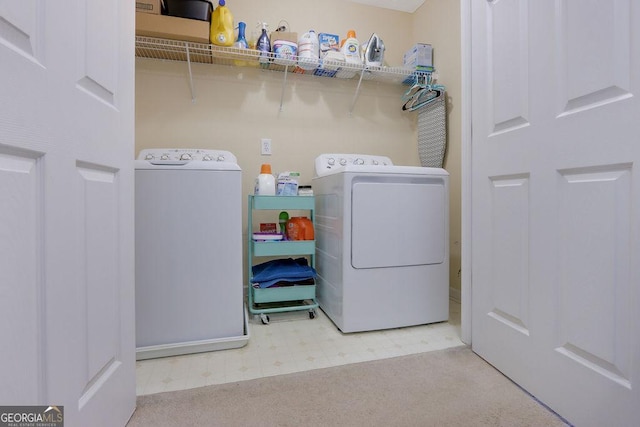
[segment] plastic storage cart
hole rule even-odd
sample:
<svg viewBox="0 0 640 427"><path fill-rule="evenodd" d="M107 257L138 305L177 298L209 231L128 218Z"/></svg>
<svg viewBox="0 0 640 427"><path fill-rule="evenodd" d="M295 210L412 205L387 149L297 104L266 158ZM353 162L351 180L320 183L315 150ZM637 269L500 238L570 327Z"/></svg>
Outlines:
<svg viewBox="0 0 640 427"><path fill-rule="evenodd" d="M297 210L304 210L309 211L310 219L315 227L315 220L314 216L315 200L314 196L269 196L249 195L248 202L248 227L247 231L248 239L248 305L250 313L254 315L259 315L263 324L269 324L269 313L292 311L308 310L310 319L315 318L318 305L316 298L316 285L299 285L265 288L255 288L252 283L253 275L252 268L255 257L275 257L308 256L310 266L315 268L315 240L279 241L254 241L252 237L253 233L253 214L255 210L272 210L276 211Z"/></svg>

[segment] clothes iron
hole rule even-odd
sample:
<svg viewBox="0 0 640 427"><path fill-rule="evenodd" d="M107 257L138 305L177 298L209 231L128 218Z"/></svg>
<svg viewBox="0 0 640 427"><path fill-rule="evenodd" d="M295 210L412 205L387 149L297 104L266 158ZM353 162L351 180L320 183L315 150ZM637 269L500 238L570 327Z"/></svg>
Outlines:
<svg viewBox="0 0 640 427"><path fill-rule="evenodd" d="M383 42L381 38L375 33L373 33L366 45L364 57L364 62L366 66L382 66L384 54L385 47Z"/></svg>

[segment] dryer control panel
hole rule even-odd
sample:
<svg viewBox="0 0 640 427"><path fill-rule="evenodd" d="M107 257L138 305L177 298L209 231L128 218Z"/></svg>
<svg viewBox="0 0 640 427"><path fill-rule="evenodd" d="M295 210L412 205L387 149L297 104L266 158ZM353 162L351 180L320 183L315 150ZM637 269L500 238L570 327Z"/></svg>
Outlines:
<svg viewBox="0 0 640 427"><path fill-rule="evenodd" d="M390 158L385 156L381 156L361 154L322 154L315 159L315 172L316 176L321 176L340 171L352 166L359 167L365 167L394 166Z"/></svg>

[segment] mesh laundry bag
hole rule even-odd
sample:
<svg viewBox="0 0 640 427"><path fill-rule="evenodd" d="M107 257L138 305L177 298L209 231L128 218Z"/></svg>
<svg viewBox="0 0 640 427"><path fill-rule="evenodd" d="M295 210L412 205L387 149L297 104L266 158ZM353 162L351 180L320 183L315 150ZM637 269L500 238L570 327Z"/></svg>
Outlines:
<svg viewBox="0 0 640 427"><path fill-rule="evenodd" d="M443 168L444 160L446 149L446 93L418 110L418 149L420 161L423 167L430 167Z"/></svg>

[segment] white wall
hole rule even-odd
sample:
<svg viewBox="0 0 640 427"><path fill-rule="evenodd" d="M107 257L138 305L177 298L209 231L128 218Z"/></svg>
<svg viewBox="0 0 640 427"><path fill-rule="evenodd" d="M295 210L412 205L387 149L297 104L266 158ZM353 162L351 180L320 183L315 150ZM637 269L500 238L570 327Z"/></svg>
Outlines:
<svg viewBox="0 0 640 427"><path fill-rule="evenodd" d="M434 63L440 77L439 82L447 87L447 115L448 129L447 153L445 161L445 168L450 174L450 283L453 297L459 298L461 285L461 148L462 144L461 63L461 41L460 2L452 0L427 0L413 15L413 39L418 40L426 40L434 46Z"/></svg>
<svg viewBox="0 0 640 427"><path fill-rule="evenodd" d="M271 163L273 172L295 170L301 172L302 184L311 184L315 156L328 152L344 152L388 155L396 164L419 165L416 140L416 113L402 112L401 96L407 88L399 85L364 81L352 115L349 111L358 81L287 74L283 110L279 111L284 74L253 68L192 64L196 101L192 104L186 63L136 59L136 153L143 148L204 148L229 150L235 154L243 171L243 201L253 190L253 182L262 162ZM362 43L375 31L386 43L385 62L392 66L401 66L403 53L417 41L434 44L436 64L439 69L442 83L459 82L459 18L439 29L444 32L451 31L458 42L456 46L446 38L422 31L422 23L433 19L428 12L431 2L440 10L455 14L460 8L450 0L429 1L413 14L366 6L339 0L312 1L280 0L250 1L231 0L227 2L237 21L246 21L249 30L257 21L267 21L272 29L283 19L289 22L292 30L301 33L310 29L338 34L342 37L353 28ZM459 287L459 180L459 121L449 118L449 131L455 142L450 144L446 165L451 174L452 214L452 285ZM273 156L260 156L260 142L263 137L272 139ZM246 207L243 203L243 224L246 224ZM436 40L447 39L446 45L436 44ZM445 60L446 56L458 58L458 62ZM457 102L453 97L450 101L455 110ZM458 96L454 89L448 95Z"/></svg>

